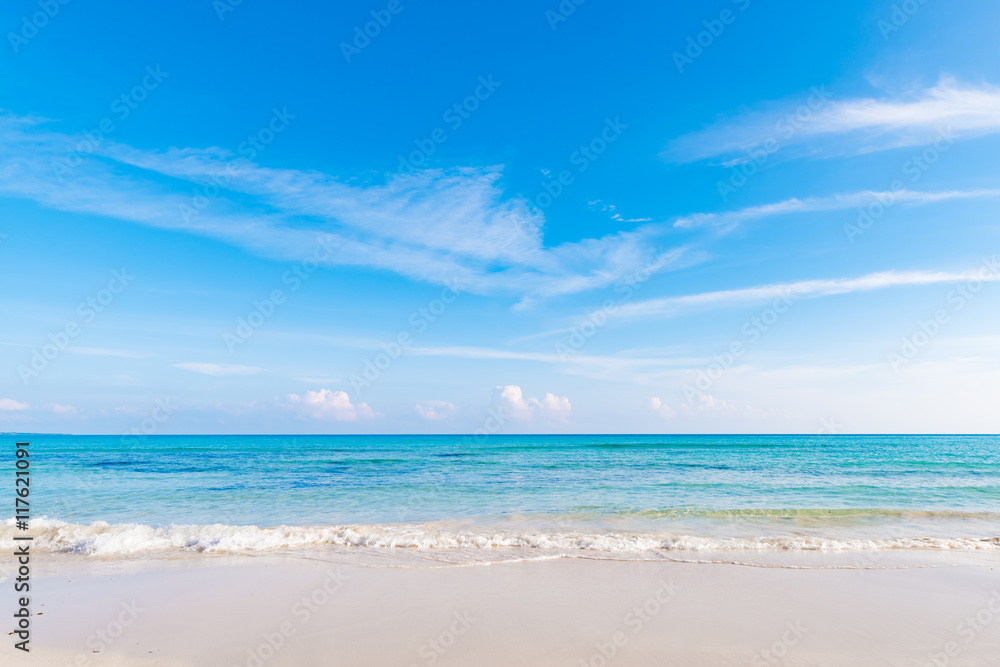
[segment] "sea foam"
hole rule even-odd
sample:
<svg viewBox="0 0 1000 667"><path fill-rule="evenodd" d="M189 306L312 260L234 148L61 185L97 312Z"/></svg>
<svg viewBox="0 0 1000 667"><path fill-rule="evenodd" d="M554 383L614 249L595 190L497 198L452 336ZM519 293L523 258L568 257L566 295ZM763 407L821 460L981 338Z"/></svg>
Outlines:
<svg viewBox="0 0 1000 667"><path fill-rule="evenodd" d="M138 524L111 524L99 521L84 525L44 518L32 520L27 533L16 529L13 518L0 523L0 547L7 551L15 545L15 535L31 535L33 548L37 551L109 557L178 552L235 554L328 547L380 549L451 550L531 549L555 555L585 552L610 553L691 552L761 552L814 551L837 552L879 550L1000 550L1000 537L939 537L831 538L796 535L751 537L705 537L667 533L550 531L522 529L463 529L435 524L399 525L279 526L275 527L241 526L219 524L153 526Z"/></svg>

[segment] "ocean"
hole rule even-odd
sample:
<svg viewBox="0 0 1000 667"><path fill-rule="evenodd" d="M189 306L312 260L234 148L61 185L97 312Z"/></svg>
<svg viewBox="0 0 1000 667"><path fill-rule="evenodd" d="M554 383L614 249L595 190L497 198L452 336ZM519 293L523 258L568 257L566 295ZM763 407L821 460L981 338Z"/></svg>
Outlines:
<svg viewBox="0 0 1000 667"><path fill-rule="evenodd" d="M857 552L876 550L969 550L1000 553L1000 436L615 435L419 436L151 436L147 437L24 435L4 438L31 441L31 526L37 550L96 557L132 557L184 553L269 553L302 549L375 558L389 554L474 561L532 556L578 556L648 559L702 554L806 551ZM14 519L0 523L0 545L13 544Z"/></svg>

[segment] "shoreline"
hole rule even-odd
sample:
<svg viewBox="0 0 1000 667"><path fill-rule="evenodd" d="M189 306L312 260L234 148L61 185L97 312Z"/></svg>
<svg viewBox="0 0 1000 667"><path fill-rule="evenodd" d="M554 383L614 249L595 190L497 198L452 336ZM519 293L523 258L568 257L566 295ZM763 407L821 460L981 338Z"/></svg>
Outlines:
<svg viewBox="0 0 1000 667"><path fill-rule="evenodd" d="M819 553L842 559L845 554L874 553L876 561L886 554L923 554L967 552L1000 558L1000 537L986 535L995 530L993 522L963 520L944 524L911 525L906 529L894 524L854 525L823 522L756 525L740 520L699 533L679 532L673 521L663 521L655 531L636 526L620 526L616 529L579 522L507 522L501 525L469 521L414 524L257 526L251 525L171 525L114 524L98 521L86 525L43 518L32 520L33 551L44 553L72 553L95 557L122 558L188 553L259 554L309 551L381 554L379 559L418 553L476 562L483 560L499 561L529 557L601 557L618 560L729 561L751 554L755 560L792 553ZM12 548L19 535L12 519L0 522L0 550ZM973 524L959 531L962 521Z"/></svg>

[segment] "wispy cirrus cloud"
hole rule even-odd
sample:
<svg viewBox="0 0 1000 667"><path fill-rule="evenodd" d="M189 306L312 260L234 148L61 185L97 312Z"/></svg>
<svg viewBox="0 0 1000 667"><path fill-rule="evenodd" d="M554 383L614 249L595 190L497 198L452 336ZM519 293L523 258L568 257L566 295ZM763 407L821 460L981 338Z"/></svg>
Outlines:
<svg viewBox="0 0 1000 667"><path fill-rule="evenodd" d="M971 280L1000 281L1000 265L994 257L991 261L995 269L991 272L982 270L958 272L906 271L890 271L873 273L858 277L778 283L761 286L729 290L724 290L681 296L652 299L626 304L619 309L617 316L660 316L680 314L689 310L710 307L724 307L740 304L764 301L781 297L796 299L837 295L896 287L966 282Z"/></svg>
<svg viewBox="0 0 1000 667"><path fill-rule="evenodd" d="M645 300L621 305L614 315L615 319L635 317L675 317L690 313L770 301L776 299L795 300L873 291L883 289L941 284L952 284L975 281L991 282L1000 281L1000 261L995 256L985 260L980 269L958 272L936 271L892 271L872 273L858 277L795 281L728 290L721 290ZM648 355L649 350L638 350L612 355L565 354L465 346L411 347L406 351L413 356L447 357L478 360L538 362L582 369L592 374L612 375L616 373L645 370L659 373L700 363L699 359L659 354ZM544 332L548 336L563 330Z"/></svg>
<svg viewBox="0 0 1000 667"><path fill-rule="evenodd" d="M73 347L68 350L73 353L96 356L108 356L124 358L131 358L135 359L148 357L152 355L147 353L133 352L135 351L103 348L87 347Z"/></svg>
<svg viewBox="0 0 1000 667"><path fill-rule="evenodd" d="M469 293L514 295L527 305L540 298L576 293L607 287L656 258L665 258L665 269L679 269L704 261L708 255L687 244L664 249L663 239L676 228L728 228L740 223L773 216L848 208L867 204L888 193L869 191L822 197L795 198L728 212L690 214L666 223L645 224L632 230L548 247L543 238L544 217L522 199L503 196L500 167L433 170L397 176L385 184L358 185L318 172L266 168L234 157L221 148L145 150L111 142L83 143L69 135L49 130L47 121L0 112L0 194L28 198L55 209L105 216L138 224L212 237L275 260L296 261L315 256L320 241L328 264L383 269L416 280L441 284L457 279ZM911 206L955 199L996 196L1000 190L921 192L904 190L892 193L895 200ZM192 187L219 194L193 212ZM85 353L127 355L90 347Z"/></svg>
<svg viewBox="0 0 1000 667"><path fill-rule="evenodd" d="M263 369L249 366L215 363L207 363L187 362L172 364L177 368L201 374L213 376L228 376L235 375L240 376L259 374Z"/></svg>
<svg viewBox="0 0 1000 667"><path fill-rule="evenodd" d="M987 189L932 191L904 190L893 191L864 191L819 197L791 198L778 202L718 213L701 213L680 217L673 222L674 227L683 228L710 227L728 229L745 222L776 216L797 213L807 213L857 208L881 202L914 206L953 200L999 197L1000 189Z"/></svg>
<svg viewBox="0 0 1000 667"><path fill-rule="evenodd" d="M351 182L320 172L262 167L221 148L146 150L108 141L90 143L50 129L49 122L0 112L0 195L28 198L53 209L104 216L138 224L212 237L268 258L297 262L316 255L317 243L323 241L322 261L332 265L364 267L390 271L411 279L439 284L457 280L469 292L534 298L569 294L608 286L664 250L644 233L627 231L547 247L543 240L544 215L522 198L506 196L501 187L501 167L438 169L396 175L384 184Z"/></svg>
<svg viewBox="0 0 1000 667"><path fill-rule="evenodd" d="M703 129L680 136L668 145L663 157L675 162L693 162L713 158L727 158L759 148L770 140L775 140L784 148L794 147L807 148L809 154L824 156L861 153L898 147L923 145L936 141L944 129L968 138L1000 132L1000 88L989 84L974 85L964 84L951 77L943 77L932 87L896 97L860 98L828 101L805 120L781 131L776 129L776 121L795 111L795 104L770 103L766 109L751 111L715 123Z"/></svg>

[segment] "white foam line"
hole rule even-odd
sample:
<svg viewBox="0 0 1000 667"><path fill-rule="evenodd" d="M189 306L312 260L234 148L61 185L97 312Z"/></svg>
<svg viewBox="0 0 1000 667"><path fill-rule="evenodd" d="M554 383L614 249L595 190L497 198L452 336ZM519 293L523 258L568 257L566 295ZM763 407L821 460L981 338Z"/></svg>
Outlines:
<svg viewBox="0 0 1000 667"><path fill-rule="evenodd" d="M797 552L837 553L878 550L918 551L1000 551L1000 537L982 538L957 537L949 538L922 537L875 539L790 536L710 538L685 535L611 532L605 533L548 532L520 530L460 531L443 529L434 525L328 526L284 526L272 527L212 525L177 525L157 527L135 524L111 525L100 521L86 526L45 519L32 520L35 548L41 551L84 554L90 556L121 556L168 552L207 553L262 553L310 548L356 548L377 551L418 554L422 558L464 551L488 554L503 549L538 549L540 558L564 554L581 555L585 553L654 554L663 555L680 552L749 552L764 553ZM0 525L0 549L13 548L16 529L11 518ZM477 564L476 560L468 559L462 565Z"/></svg>

